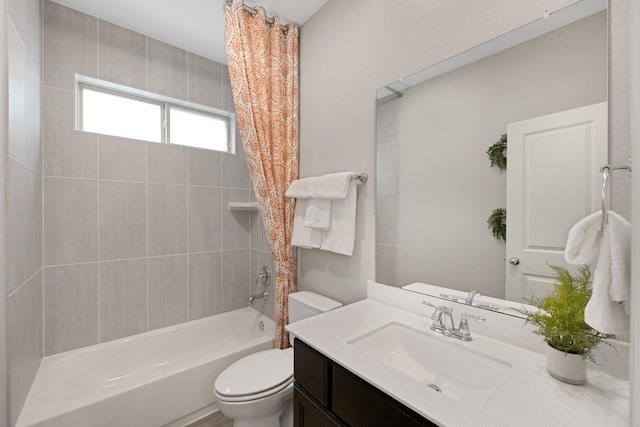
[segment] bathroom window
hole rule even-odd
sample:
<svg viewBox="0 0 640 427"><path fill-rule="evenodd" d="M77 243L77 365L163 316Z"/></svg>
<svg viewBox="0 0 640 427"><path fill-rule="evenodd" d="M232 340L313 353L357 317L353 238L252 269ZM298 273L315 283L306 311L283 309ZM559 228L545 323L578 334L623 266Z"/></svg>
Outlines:
<svg viewBox="0 0 640 427"><path fill-rule="evenodd" d="M234 152L234 114L228 112L178 100L143 91L82 76L77 76L76 128L83 131L160 143L176 144L232 153Z"/></svg>

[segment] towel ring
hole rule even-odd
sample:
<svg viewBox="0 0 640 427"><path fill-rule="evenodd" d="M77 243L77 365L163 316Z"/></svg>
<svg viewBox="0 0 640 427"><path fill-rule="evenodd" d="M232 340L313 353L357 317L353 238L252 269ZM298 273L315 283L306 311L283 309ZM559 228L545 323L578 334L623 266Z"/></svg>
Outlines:
<svg viewBox="0 0 640 427"><path fill-rule="evenodd" d="M603 178L602 185L601 195L602 199L602 226L603 230L608 223L608 216L609 210L608 203L609 199L610 179L610 175L612 171L627 170L631 174L631 159L628 159L628 164L624 166L619 166L603 165L600 169Z"/></svg>

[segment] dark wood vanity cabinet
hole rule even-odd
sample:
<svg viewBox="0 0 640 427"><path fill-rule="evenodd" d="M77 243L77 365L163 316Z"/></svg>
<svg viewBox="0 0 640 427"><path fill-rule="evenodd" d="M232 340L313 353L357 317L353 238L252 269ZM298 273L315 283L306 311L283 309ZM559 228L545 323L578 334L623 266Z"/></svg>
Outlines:
<svg viewBox="0 0 640 427"><path fill-rule="evenodd" d="M436 425L331 360L296 338L294 348L294 427L352 426L356 427L395 426L412 427Z"/></svg>

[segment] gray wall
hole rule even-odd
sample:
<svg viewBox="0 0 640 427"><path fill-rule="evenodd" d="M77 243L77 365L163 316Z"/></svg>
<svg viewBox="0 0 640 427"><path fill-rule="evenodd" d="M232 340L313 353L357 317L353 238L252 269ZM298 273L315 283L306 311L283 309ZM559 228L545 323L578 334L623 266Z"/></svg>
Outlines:
<svg viewBox="0 0 640 427"><path fill-rule="evenodd" d="M7 319L9 382L9 411L11 423L15 423L43 354L42 295L42 168L41 153L42 149L40 112L41 96L41 0L13 0L5 3L8 9L4 16L7 45L7 138L5 164L6 170L6 270Z"/></svg>
<svg viewBox="0 0 640 427"><path fill-rule="evenodd" d="M268 261L264 247L261 220L251 212L230 212L227 208L228 201L249 201L252 197L251 185L241 143L237 142L235 155L185 147L150 143L88 133L74 130L74 72L216 108L233 110L228 72L225 66L46 0L43 7L43 41L44 229L43 247L44 271L44 354L49 355L243 307L252 288L255 264Z"/></svg>
<svg viewBox="0 0 640 427"><path fill-rule="evenodd" d="M383 230L396 230L397 248L395 259L396 285L401 286L418 281L464 290L478 289L486 295L504 299L504 274L505 244L494 239L487 227L486 220L493 209L506 206L506 175L489 166L486 149L505 132L508 123L605 101L607 97L607 15L604 11L597 14L412 88L398 100L397 150L381 153L381 149L394 145L378 146L378 193L382 179L389 175L381 165L397 158L400 165L397 179L401 194L398 198L385 197L385 202L377 200L376 238L385 237Z"/></svg>
<svg viewBox="0 0 640 427"><path fill-rule="evenodd" d="M305 24L301 32L300 129L300 176L305 177L343 170L366 171L372 178L359 190L355 252L351 258L316 250L300 250L299 289L314 290L344 302L357 301L366 295L366 280L375 277L375 130L375 93L377 88L438 62L541 17L545 10L553 11L575 2L571 0L500 0L429 2L421 0L381 0L373 2L362 0L341 1L329 0L327 4ZM625 45L624 37L629 25L624 19L628 2L622 1L611 6L610 13L617 24L609 45L624 59ZM615 98L616 90L611 90L612 131L628 122L628 104ZM610 83L628 91L628 72L621 65L623 60L614 57L610 65ZM628 136L622 132L623 150L628 150ZM619 155L612 152L612 159Z"/></svg>

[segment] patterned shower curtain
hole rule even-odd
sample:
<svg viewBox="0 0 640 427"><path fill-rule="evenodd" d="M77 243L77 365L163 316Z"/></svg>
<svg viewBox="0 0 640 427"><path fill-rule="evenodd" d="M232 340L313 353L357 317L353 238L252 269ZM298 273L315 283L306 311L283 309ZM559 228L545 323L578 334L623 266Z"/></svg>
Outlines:
<svg viewBox="0 0 640 427"><path fill-rule="evenodd" d="M297 262L295 249L290 244L294 218L295 200L285 198L284 194L293 180L297 179L298 167L298 27L292 23L288 25L286 35L280 28L279 17L273 16L274 24L270 26L265 20L265 9L257 6L257 16L244 11L241 0L235 0L229 5L225 5L226 25L226 47L229 71L237 119L251 177L258 199L260 211L270 244L276 271L276 345L280 348L289 347L288 334L284 328L288 322L288 294L295 291Z"/></svg>

